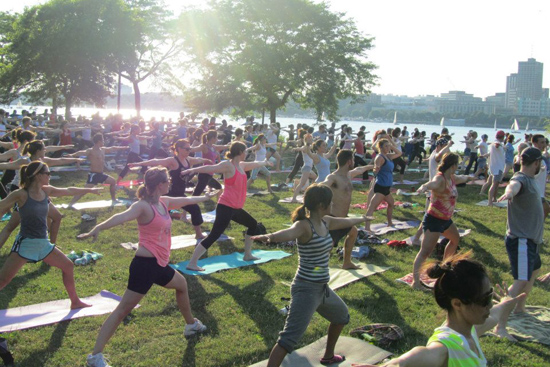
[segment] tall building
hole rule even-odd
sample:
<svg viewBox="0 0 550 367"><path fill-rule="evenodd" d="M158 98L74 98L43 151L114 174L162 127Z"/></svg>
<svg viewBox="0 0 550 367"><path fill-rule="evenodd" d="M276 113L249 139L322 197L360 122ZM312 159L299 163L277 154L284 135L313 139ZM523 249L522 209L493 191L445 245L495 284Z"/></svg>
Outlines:
<svg viewBox="0 0 550 367"><path fill-rule="evenodd" d="M543 113L540 106L546 103L540 101L547 99L545 91L542 86L543 80L543 63L537 61L533 58L529 58L528 61L518 62L518 72L512 74L507 77L506 88L506 107L513 110L517 113L521 115L539 116Z"/></svg>

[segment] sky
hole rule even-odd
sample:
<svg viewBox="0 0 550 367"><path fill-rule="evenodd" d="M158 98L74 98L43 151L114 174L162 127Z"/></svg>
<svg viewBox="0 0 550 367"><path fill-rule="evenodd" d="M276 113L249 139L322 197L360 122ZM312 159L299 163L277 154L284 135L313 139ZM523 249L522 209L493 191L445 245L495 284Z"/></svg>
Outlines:
<svg viewBox="0 0 550 367"><path fill-rule="evenodd" d="M436 0L332 0L327 2L333 11L346 13L346 17L353 19L364 34L374 38L374 46L368 53L369 60L377 65L378 85L373 88L373 93L415 96L424 95L439 95L451 90L462 90L483 98L505 91L507 75L517 72L518 62L533 58L545 64L543 87L550 88L550 55L549 38L550 0L464 0L460 1ZM3 10L20 12L27 6L43 3L45 0L20 0L3 6ZM177 15L183 6L203 4L205 0L164 0Z"/></svg>

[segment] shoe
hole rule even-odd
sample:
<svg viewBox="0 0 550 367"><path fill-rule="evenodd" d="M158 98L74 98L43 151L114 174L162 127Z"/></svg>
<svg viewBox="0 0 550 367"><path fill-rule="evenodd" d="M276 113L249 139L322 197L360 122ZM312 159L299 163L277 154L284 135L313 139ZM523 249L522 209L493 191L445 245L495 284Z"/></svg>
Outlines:
<svg viewBox="0 0 550 367"><path fill-rule="evenodd" d="M108 362L105 357L102 353L99 353L95 355L90 354L87 358L87 367L112 367L106 362Z"/></svg>
<svg viewBox="0 0 550 367"><path fill-rule="evenodd" d="M184 336L187 338L191 337L200 333L206 332L207 328L201 321L195 318L195 323L193 324L187 324L185 327L184 332Z"/></svg>
<svg viewBox="0 0 550 367"><path fill-rule="evenodd" d="M14 365L14 360L12 355L9 351L6 339L0 337L0 357L3 361L5 367L13 367Z"/></svg>

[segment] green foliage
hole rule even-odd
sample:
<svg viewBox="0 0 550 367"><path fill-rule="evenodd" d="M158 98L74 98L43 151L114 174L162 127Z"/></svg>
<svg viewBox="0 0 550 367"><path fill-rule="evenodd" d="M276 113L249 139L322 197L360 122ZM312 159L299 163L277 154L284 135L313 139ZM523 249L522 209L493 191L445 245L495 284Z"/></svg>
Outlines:
<svg viewBox="0 0 550 367"><path fill-rule="evenodd" d="M180 18L182 36L191 61L186 65L199 76L194 86L188 90L187 99L196 110L220 112L231 107L234 114L243 116L252 110L269 110L273 122L277 110L283 108L291 98L305 108L314 108L319 116L325 111L332 120L337 119L338 100L367 93L375 78L372 72L374 65L366 60L366 52L370 49L372 40L364 36L358 31L354 22L340 13L331 13L325 3L316 4L308 0L220 0L210 2L207 10L193 9L183 12Z"/></svg>

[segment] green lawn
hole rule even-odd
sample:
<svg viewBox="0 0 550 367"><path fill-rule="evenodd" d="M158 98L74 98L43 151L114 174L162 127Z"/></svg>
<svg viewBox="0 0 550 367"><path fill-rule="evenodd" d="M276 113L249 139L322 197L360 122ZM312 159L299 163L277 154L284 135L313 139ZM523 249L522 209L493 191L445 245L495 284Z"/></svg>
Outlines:
<svg viewBox="0 0 550 367"><path fill-rule="evenodd" d="M292 250L293 256L275 262L198 277L186 276L194 314L208 326L209 332L198 340L187 340L182 336L184 321L177 309L173 292L155 286L116 332L105 351L114 366L209 366L214 367L247 366L267 357L284 324L284 318L277 311L286 304L280 297L289 297L289 288L282 283L292 280L298 261L296 251ZM345 335L353 328L375 322L388 322L398 324L405 332L406 338L390 348L392 353L399 354L417 345L424 345L434 329L444 320L444 313L438 308L430 294L413 291L394 280L411 271L417 248L393 249L379 245L375 254L367 261L377 265L392 266L391 270L355 283L337 292L350 308L351 322L344 330ZM82 212L63 210L64 217L57 245L64 251L89 249L103 253L105 257L94 265L75 268L78 293L82 296L90 296L104 289L122 295L126 287L128 269L133 253L118 245L122 242L138 242L137 223L130 223L102 233L96 243L76 241L76 235L90 229L96 222L81 222ZM6 335L18 366L84 366L87 353L91 351L105 315L16 332ZM478 195L479 185L459 189L458 209L463 209L454 218L459 228L470 228L473 232L459 243L463 249L473 249L476 258L485 264L493 282L512 281L503 239L506 226L506 209L491 209L473 205L482 198ZM0 309L39 303L66 298L60 272L41 263L25 266L10 284L0 292ZM483 338L481 344L491 366L548 366L550 359L549 347L532 343L512 343L494 338ZM290 196L290 191L269 196L248 198L245 208L271 231L284 228L295 205L278 204L279 197ZM241 251L243 246L242 227L234 223L227 234L235 238L234 243L213 246L208 256ZM316 314L299 346L308 344L324 335L328 324ZM418 202L421 206L408 209L396 209L393 216L398 219L421 219L422 197L396 197L396 200ZM537 284L529 298L529 304L550 307L549 287ZM87 173L61 173L62 180L53 181L54 186L82 185ZM122 211L120 207L112 211L108 209L84 211L102 221L115 212ZM171 260L177 262L189 259L192 249L173 250ZM173 223L173 235L192 233L190 225L178 221ZM354 203L365 202L365 186L355 186ZM4 262L13 241L14 235L0 252L0 265ZM542 248L543 271L550 271L548 249ZM402 239L413 234L414 230L387 235L391 239ZM376 213L377 222L385 220L385 211ZM254 186L264 189L266 183L260 178ZM212 211L215 203L209 202L201 206ZM97 200L96 196L88 195L80 201ZM330 263L338 266L338 259L335 255ZM59 198L56 203L68 202L69 198ZM273 181L278 182L284 177L277 174ZM205 224L204 229L210 229L212 224ZM122 190L118 196L128 197ZM100 198L109 198L106 191Z"/></svg>

